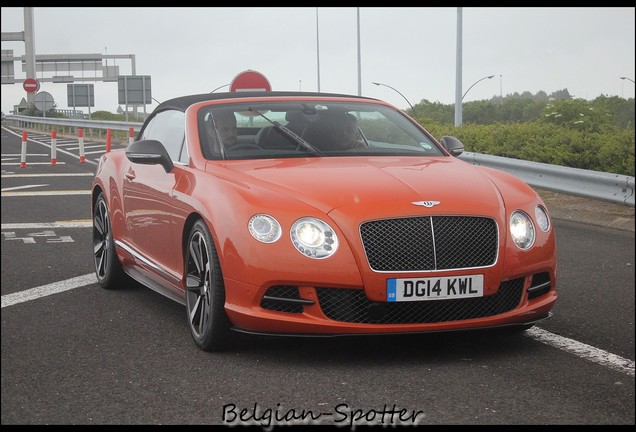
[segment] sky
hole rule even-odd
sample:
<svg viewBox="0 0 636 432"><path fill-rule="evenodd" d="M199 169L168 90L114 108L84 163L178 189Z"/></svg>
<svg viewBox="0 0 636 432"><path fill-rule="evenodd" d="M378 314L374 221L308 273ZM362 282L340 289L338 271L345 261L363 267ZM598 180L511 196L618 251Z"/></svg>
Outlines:
<svg viewBox="0 0 636 432"><path fill-rule="evenodd" d="M241 71L254 70L266 76L273 90L314 91L359 95L382 99L404 110L423 100L452 105L456 99L458 7L348 7L210 7L206 8L118 7L33 7L35 54L83 54L134 55L136 74L151 76L152 99L160 101L184 95L210 92L231 82ZM592 100L601 95L635 98L635 7L461 7L461 91L465 102L518 93L544 91L549 94L566 88L573 97ZM95 104L89 111L105 110L115 113L119 107L117 82L94 82ZM1 7L1 32L19 32L24 30L24 7ZM9 113L26 95L22 84L2 84L2 112ZM68 109L67 83L41 83L40 91L51 93L59 109ZM14 57L24 55L26 45L20 41L2 41L2 50L13 50ZM132 75L132 62L128 59L107 60L109 66L118 65L120 75ZM21 80L27 78L19 62L14 62L15 76ZM154 102L145 109L150 113L158 104Z"/></svg>

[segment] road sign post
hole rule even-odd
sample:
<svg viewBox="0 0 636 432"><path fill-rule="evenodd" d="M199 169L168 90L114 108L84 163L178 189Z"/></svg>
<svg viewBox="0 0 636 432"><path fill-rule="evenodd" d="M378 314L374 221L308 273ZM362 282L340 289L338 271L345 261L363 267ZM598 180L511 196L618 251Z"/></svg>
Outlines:
<svg viewBox="0 0 636 432"><path fill-rule="evenodd" d="M24 80L23 85L24 90L29 93L37 92L38 91L40 87L40 82L33 78L28 78Z"/></svg>
<svg viewBox="0 0 636 432"><path fill-rule="evenodd" d="M267 78L259 72L249 69L238 74L233 80L230 85L230 92L255 91L271 91L271 86Z"/></svg>

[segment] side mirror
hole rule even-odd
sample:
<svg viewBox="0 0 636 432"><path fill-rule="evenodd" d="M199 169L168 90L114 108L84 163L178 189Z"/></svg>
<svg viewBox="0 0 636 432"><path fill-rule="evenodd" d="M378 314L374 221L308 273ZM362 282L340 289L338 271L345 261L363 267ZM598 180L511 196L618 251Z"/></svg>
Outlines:
<svg viewBox="0 0 636 432"><path fill-rule="evenodd" d="M452 136L443 136L440 141L442 145L451 155L456 157L460 155L464 152L464 146L462 142L458 139Z"/></svg>
<svg viewBox="0 0 636 432"><path fill-rule="evenodd" d="M154 140L141 140L132 143L127 148L125 152L127 157L131 162L135 163L152 165L157 164L162 165L166 173L170 172L174 165L164 146L160 141Z"/></svg>

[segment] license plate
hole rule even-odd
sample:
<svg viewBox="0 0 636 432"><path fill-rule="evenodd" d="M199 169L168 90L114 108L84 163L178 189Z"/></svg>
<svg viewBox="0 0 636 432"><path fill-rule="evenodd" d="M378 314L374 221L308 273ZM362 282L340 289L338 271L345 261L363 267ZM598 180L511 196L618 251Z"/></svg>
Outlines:
<svg viewBox="0 0 636 432"><path fill-rule="evenodd" d="M450 277L418 278L413 278L387 279L387 302L422 301L466 298L479 297L483 297L483 275L466 275L468 276Z"/></svg>

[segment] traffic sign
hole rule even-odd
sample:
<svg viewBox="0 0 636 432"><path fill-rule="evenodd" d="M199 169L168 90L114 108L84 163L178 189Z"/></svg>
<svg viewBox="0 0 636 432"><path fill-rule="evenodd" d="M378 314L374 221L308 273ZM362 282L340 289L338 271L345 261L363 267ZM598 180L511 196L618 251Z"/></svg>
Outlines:
<svg viewBox="0 0 636 432"><path fill-rule="evenodd" d="M38 91L40 87L40 82L33 78L27 78L23 83L23 87L25 91L29 93L36 92Z"/></svg>
<svg viewBox="0 0 636 432"><path fill-rule="evenodd" d="M238 74L231 83L230 88L230 92L255 91L271 91L271 86L267 78L259 72L249 69Z"/></svg>
<svg viewBox="0 0 636 432"><path fill-rule="evenodd" d="M36 94L34 99L34 103L37 109L45 113L54 107L55 103L53 96L47 92L43 91Z"/></svg>

